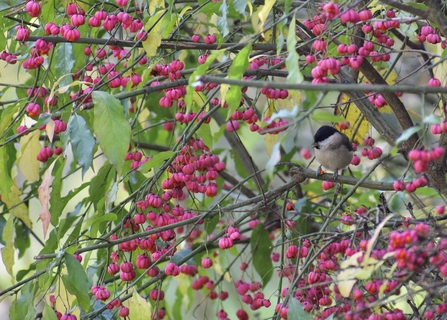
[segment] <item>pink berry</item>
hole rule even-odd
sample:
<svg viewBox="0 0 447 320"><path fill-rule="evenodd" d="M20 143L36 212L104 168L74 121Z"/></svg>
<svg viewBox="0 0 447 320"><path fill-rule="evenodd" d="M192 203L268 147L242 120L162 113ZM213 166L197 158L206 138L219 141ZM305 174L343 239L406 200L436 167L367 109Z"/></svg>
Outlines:
<svg viewBox="0 0 447 320"><path fill-rule="evenodd" d="M121 307L118 312L119 316L124 318L129 316L129 309L126 307Z"/></svg>
<svg viewBox="0 0 447 320"><path fill-rule="evenodd" d="M441 86L441 81L439 79L435 78L431 78L428 82L428 86L439 87Z"/></svg>
<svg viewBox="0 0 447 320"><path fill-rule="evenodd" d="M311 158L312 155L310 150L308 149L302 149L301 152L301 156L305 159L307 160Z"/></svg>
<svg viewBox="0 0 447 320"><path fill-rule="evenodd" d="M328 190L334 187L334 183L330 181L323 181L322 186L323 190L327 191Z"/></svg>
<svg viewBox="0 0 447 320"><path fill-rule="evenodd" d="M207 257L203 259L202 259L201 263L203 268L207 268L206 269L211 267L213 264L212 260L208 257Z"/></svg>

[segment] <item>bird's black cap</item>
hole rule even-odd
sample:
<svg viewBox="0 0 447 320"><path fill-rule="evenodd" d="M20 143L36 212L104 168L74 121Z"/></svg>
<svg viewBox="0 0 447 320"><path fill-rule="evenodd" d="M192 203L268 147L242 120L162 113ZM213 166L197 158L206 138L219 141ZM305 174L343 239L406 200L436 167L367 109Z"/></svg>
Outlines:
<svg viewBox="0 0 447 320"><path fill-rule="evenodd" d="M317 143L323 141L333 135L334 133L339 132L338 130L330 126L324 125L326 126L321 126L317 131L314 136L314 142Z"/></svg>

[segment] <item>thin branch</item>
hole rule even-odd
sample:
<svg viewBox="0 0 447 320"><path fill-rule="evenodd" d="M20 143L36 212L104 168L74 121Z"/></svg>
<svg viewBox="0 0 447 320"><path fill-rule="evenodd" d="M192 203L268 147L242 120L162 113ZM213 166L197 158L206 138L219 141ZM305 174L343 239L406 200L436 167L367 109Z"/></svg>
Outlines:
<svg viewBox="0 0 447 320"><path fill-rule="evenodd" d="M298 84L280 83L265 81L242 80L228 79L215 76L205 75L197 77L196 82L226 84L235 85L243 87L266 88L292 90L316 91L321 92L336 91L345 92L349 91L354 92L376 92L380 93L387 92L400 92L421 94L436 93L447 93L447 87L412 86L410 85L396 85L392 86L388 85L373 85L329 83L321 84L313 84L304 82Z"/></svg>

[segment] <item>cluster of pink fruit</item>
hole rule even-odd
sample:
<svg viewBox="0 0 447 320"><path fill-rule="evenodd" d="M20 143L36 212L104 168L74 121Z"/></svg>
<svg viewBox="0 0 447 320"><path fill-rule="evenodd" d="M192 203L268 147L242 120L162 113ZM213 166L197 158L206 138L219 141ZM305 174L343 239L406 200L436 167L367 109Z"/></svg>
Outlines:
<svg viewBox="0 0 447 320"><path fill-rule="evenodd" d="M447 239L433 240L438 238L427 224L419 223L410 228L411 222L403 224L403 231L392 231L389 235L389 244L387 248L371 250L370 257L379 261L385 259L391 259L389 253L392 253L398 268L391 279L371 279L363 283L359 282L352 289L348 298L342 295L337 285L333 287L330 272L338 271L340 267L338 261L360 252L365 253L368 249L369 240L363 239L364 233L360 232L355 234L359 241L357 247L347 239L331 243L318 256L316 261L307 274L307 278L301 279L298 284L298 288L294 293L293 298L301 302L305 311L317 315L316 319L326 319L333 315L339 316L343 314L345 319L366 319L370 320L389 319L407 319L400 309L390 310L381 314L377 314L378 309L372 307L379 299L379 294L400 295L401 280L411 273L421 273L424 268L436 268L442 277L447 277ZM447 313L447 303L437 303L433 310L426 310L425 319L434 319L436 315L442 315ZM295 263L284 266L282 276L292 281L296 278L296 273L302 271L296 269ZM276 311L282 318L287 319L289 315L289 308L280 303L276 307ZM290 245L291 251L290 258L298 258L296 245ZM311 244L308 240L304 240L302 247L310 248ZM289 288L285 288L280 295L285 298L288 293ZM359 208L358 214L363 216L366 212L365 208ZM363 259L362 255L358 257L359 264Z"/></svg>
<svg viewBox="0 0 447 320"><path fill-rule="evenodd" d="M131 169L136 169L134 170L138 171L138 167L142 164L152 159L149 157L143 157L142 153L140 151L136 151L134 152L130 152L126 153L125 160L126 161L132 161L131 164Z"/></svg>
<svg viewBox="0 0 447 320"><path fill-rule="evenodd" d="M393 231L390 235L390 242L387 251L394 252L394 258L396 259L398 270L402 275L402 277L412 272L418 273L427 268L435 268L443 278L447 278L447 239L443 238L435 240L437 237L432 234L435 230L428 225L423 223L419 223L412 228L402 231ZM447 303L438 303L433 310L429 309L425 311L425 319L434 319L436 314L440 316L447 313Z"/></svg>
<svg viewBox="0 0 447 320"><path fill-rule="evenodd" d="M162 181L162 188L165 190L162 196L163 201L168 201L172 198L177 200L181 200L185 198L184 188L189 191L195 193L202 193L209 197L214 197L217 193L217 185L214 181L218 178L218 173L226 168L225 163L216 155L209 153L209 148L204 144L202 140L191 139L188 144L183 147L178 155L174 160L168 171L172 173L171 177Z"/></svg>
<svg viewBox="0 0 447 320"><path fill-rule="evenodd" d="M48 90L43 87L38 87L40 88L28 89L27 92L28 96L32 98L36 102L31 102L26 106L25 110L28 116L32 118L39 118L42 114L41 107L39 103L43 98L43 104L49 109L57 105L58 99L54 96L48 95ZM58 155L62 154L63 150L60 146L55 146L51 147L47 146L43 146L36 158L41 162L47 162L49 158L53 157L53 154ZM52 121L53 135L56 135L66 131L67 127L67 123L61 119L57 116L52 116L51 119ZM21 125L17 127L17 132L21 134L26 135L30 133L30 129L25 125ZM38 130L46 130L47 126L46 124L39 126Z"/></svg>

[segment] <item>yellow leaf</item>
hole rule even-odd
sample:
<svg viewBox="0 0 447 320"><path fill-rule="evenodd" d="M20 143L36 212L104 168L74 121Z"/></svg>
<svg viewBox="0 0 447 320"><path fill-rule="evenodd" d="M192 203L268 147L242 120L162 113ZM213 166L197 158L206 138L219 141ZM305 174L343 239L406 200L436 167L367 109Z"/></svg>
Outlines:
<svg viewBox="0 0 447 320"><path fill-rule="evenodd" d="M41 219L43 227L43 233L45 239L50 222L51 214L49 210L49 203L51 195L50 194L50 189L53 180L52 171L56 162L57 161L53 161L53 162L48 168L45 172L43 176L41 185L38 188L38 197L42 207L39 215Z"/></svg>
<svg viewBox="0 0 447 320"><path fill-rule="evenodd" d="M65 287L64 282L59 278L58 284L58 288L54 290L57 294L58 295L58 299L56 299L55 309L58 310L65 310L68 304L68 306L72 306L76 299L76 297L68 292L68 291ZM74 310L70 313L77 316L77 319L80 319L80 308L78 307L79 308L74 308ZM62 268L61 274L66 275L68 274L66 268ZM49 299L46 300L49 302Z"/></svg>
<svg viewBox="0 0 447 320"><path fill-rule="evenodd" d="M341 271L338 276L337 279L337 283L340 293L343 297L349 297L351 291L353 287L357 281L352 275L350 269L346 269L348 270Z"/></svg>
<svg viewBox="0 0 447 320"><path fill-rule="evenodd" d="M371 125L362 115L360 111L354 103L350 103L345 109L344 116L345 120L349 121L350 125L348 129L342 131L351 139L358 144L362 143L366 137L369 133ZM338 103L342 103L348 101L348 97L343 93L342 96ZM353 138L354 132L356 137Z"/></svg>
<svg viewBox="0 0 447 320"><path fill-rule="evenodd" d="M275 145L279 140L279 135L275 134L266 134L264 137L264 142L269 158L271 157L273 148Z"/></svg>
<svg viewBox="0 0 447 320"><path fill-rule="evenodd" d="M21 193L19 189L18 189L15 184L10 187L7 197L2 195L2 201L7 204L8 208L10 208L10 212L16 217L23 221L25 225L31 228L31 222L29 218L29 213L27 208L20 198Z"/></svg>
<svg viewBox="0 0 447 320"><path fill-rule="evenodd" d="M144 127L147 125L149 125L149 122L146 121L149 119L150 112L151 113L148 108L142 108L140 112L138 114L138 123L139 123ZM136 105L140 105L140 102L139 104L138 101L134 104Z"/></svg>
<svg viewBox="0 0 447 320"><path fill-rule="evenodd" d="M264 117L268 118L272 116L275 111L275 100L270 100L268 104L267 108L264 113Z"/></svg>
<svg viewBox="0 0 447 320"><path fill-rule="evenodd" d="M224 105L226 100L226 96L229 90L230 86L227 84L221 84L220 88L221 100L221 106L223 106Z"/></svg>
<svg viewBox="0 0 447 320"><path fill-rule="evenodd" d="M14 262L14 223L13 225L14 216L10 215L7 221L3 230L2 238L6 245L2 248L1 253L2 259L8 273L10 274L12 283L15 283L13 268Z"/></svg>
<svg viewBox="0 0 447 320"><path fill-rule="evenodd" d="M345 260L341 261L340 263L340 267L341 269L345 269L352 266L357 266L359 265L358 260L359 257L363 255L363 252L358 252L353 255Z"/></svg>
<svg viewBox="0 0 447 320"><path fill-rule="evenodd" d="M248 8L249 8L250 14L249 12L249 17L251 17L253 13L253 7L251 1L247 0L246 0Z"/></svg>
<svg viewBox="0 0 447 320"><path fill-rule="evenodd" d="M202 106L207 99L203 93L201 92L196 92L196 90L193 94L193 100L199 108ZM209 110L209 103L204 110L205 112ZM197 110L199 109L195 110L193 111L199 111Z"/></svg>
<svg viewBox="0 0 447 320"><path fill-rule="evenodd" d="M381 231L384 226L394 215L395 214L390 214L379 224L375 230L373 235L369 241L368 239L367 247L362 264L363 265L367 265L374 245Z"/></svg>
<svg viewBox="0 0 447 320"><path fill-rule="evenodd" d="M254 31L254 33L258 33L260 31L259 24L259 18L258 14L254 14L253 16L252 14L251 20L251 24ZM259 11L260 10L256 11L259 12Z"/></svg>
<svg viewBox="0 0 447 320"><path fill-rule="evenodd" d="M192 10L192 7L190 6L185 6L181 11L179 17L180 21L181 19L186 12Z"/></svg>
<svg viewBox="0 0 447 320"><path fill-rule="evenodd" d="M342 295L342 296L347 297L349 296L351 291L357 280L356 276L358 272L358 266L359 264L357 260L364 252L357 252L357 253L345 260L340 263L340 271L337 276L337 284Z"/></svg>
<svg viewBox="0 0 447 320"><path fill-rule="evenodd" d="M36 130L26 135L25 135L20 138L20 146L21 154L18 158L18 166L20 170L26 179L30 182L34 182L39 180L39 162L36 158L40 151L42 147L39 141L40 131Z"/></svg>
<svg viewBox="0 0 447 320"><path fill-rule="evenodd" d="M209 22L208 31L209 34L220 34L220 33L216 26L217 26L218 21L219 17L217 14L213 13L213 14Z"/></svg>
<svg viewBox="0 0 447 320"><path fill-rule="evenodd" d="M49 142L53 142L54 134L55 124L54 120L50 119L50 120L46 125L45 130L47 134L48 138L51 141Z"/></svg>
<svg viewBox="0 0 447 320"><path fill-rule="evenodd" d="M129 308L129 317L127 318L134 320L145 320L149 318L151 314L151 307L148 301L142 297L135 291L134 292L132 298L129 299L124 302L123 301L123 305Z"/></svg>
<svg viewBox="0 0 447 320"><path fill-rule="evenodd" d="M357 143L362 143L368 134L370 130L371 125L367 120L362 117L360 110L356 107L354 103L348 103L344 109L343 115L346 120L350 122L350 128L343 131L345 134ZM395 71L392 71L388 76L386 80L389 85L395 84L397 79L397 75ZM350 100L347 95L343 93L340 95L338 103L341 104L346 103ZM388 106L383 107L378 110L382 113L392 113L392 109ZM378 71L383 77L387 71L386 69L382 69ZM363 77L362 83L366 83L366 77ZM355 132L355 137L352 139L352 138Z"/></svg>
<svg viewBox="0 0 447 320"><path fill-rule="evenodd" d="M149 4L149 6L148 11L150 15L153 15L156 9L159 8L165 8L164 1L165 0L151 0Z"/></svg>
<svg viewBox="0 0 447 320"><path fill-rule="evenodd" d="M148 21L145 26L145 30L150 30L146 40L142 42L143 47L149 57L152 57L156 55L157 50L161 43L162 37L160 32L161 22L160 16L165 13L163 10L159 11L153 16Z"/></svg>
<svg viewBox="0 0 447 320"><path fill-rule="evenodd" d="M264 5L258 13L258 15L260 22L261 22L259 27L261 32L262 33L264 29L264 25L271 10L276 1L277 0L265 0Z"/></svg>
<svg viewBox="0 0 447 320"><path fill-rule="evenodd" d="M289 95L287 99L278 99L277 102L277 109L280 110L286 109L289 110L293 110L293 108L297 105L302 105L303 101L302 95L302 91L294 90L289 90Z"/></svg>

